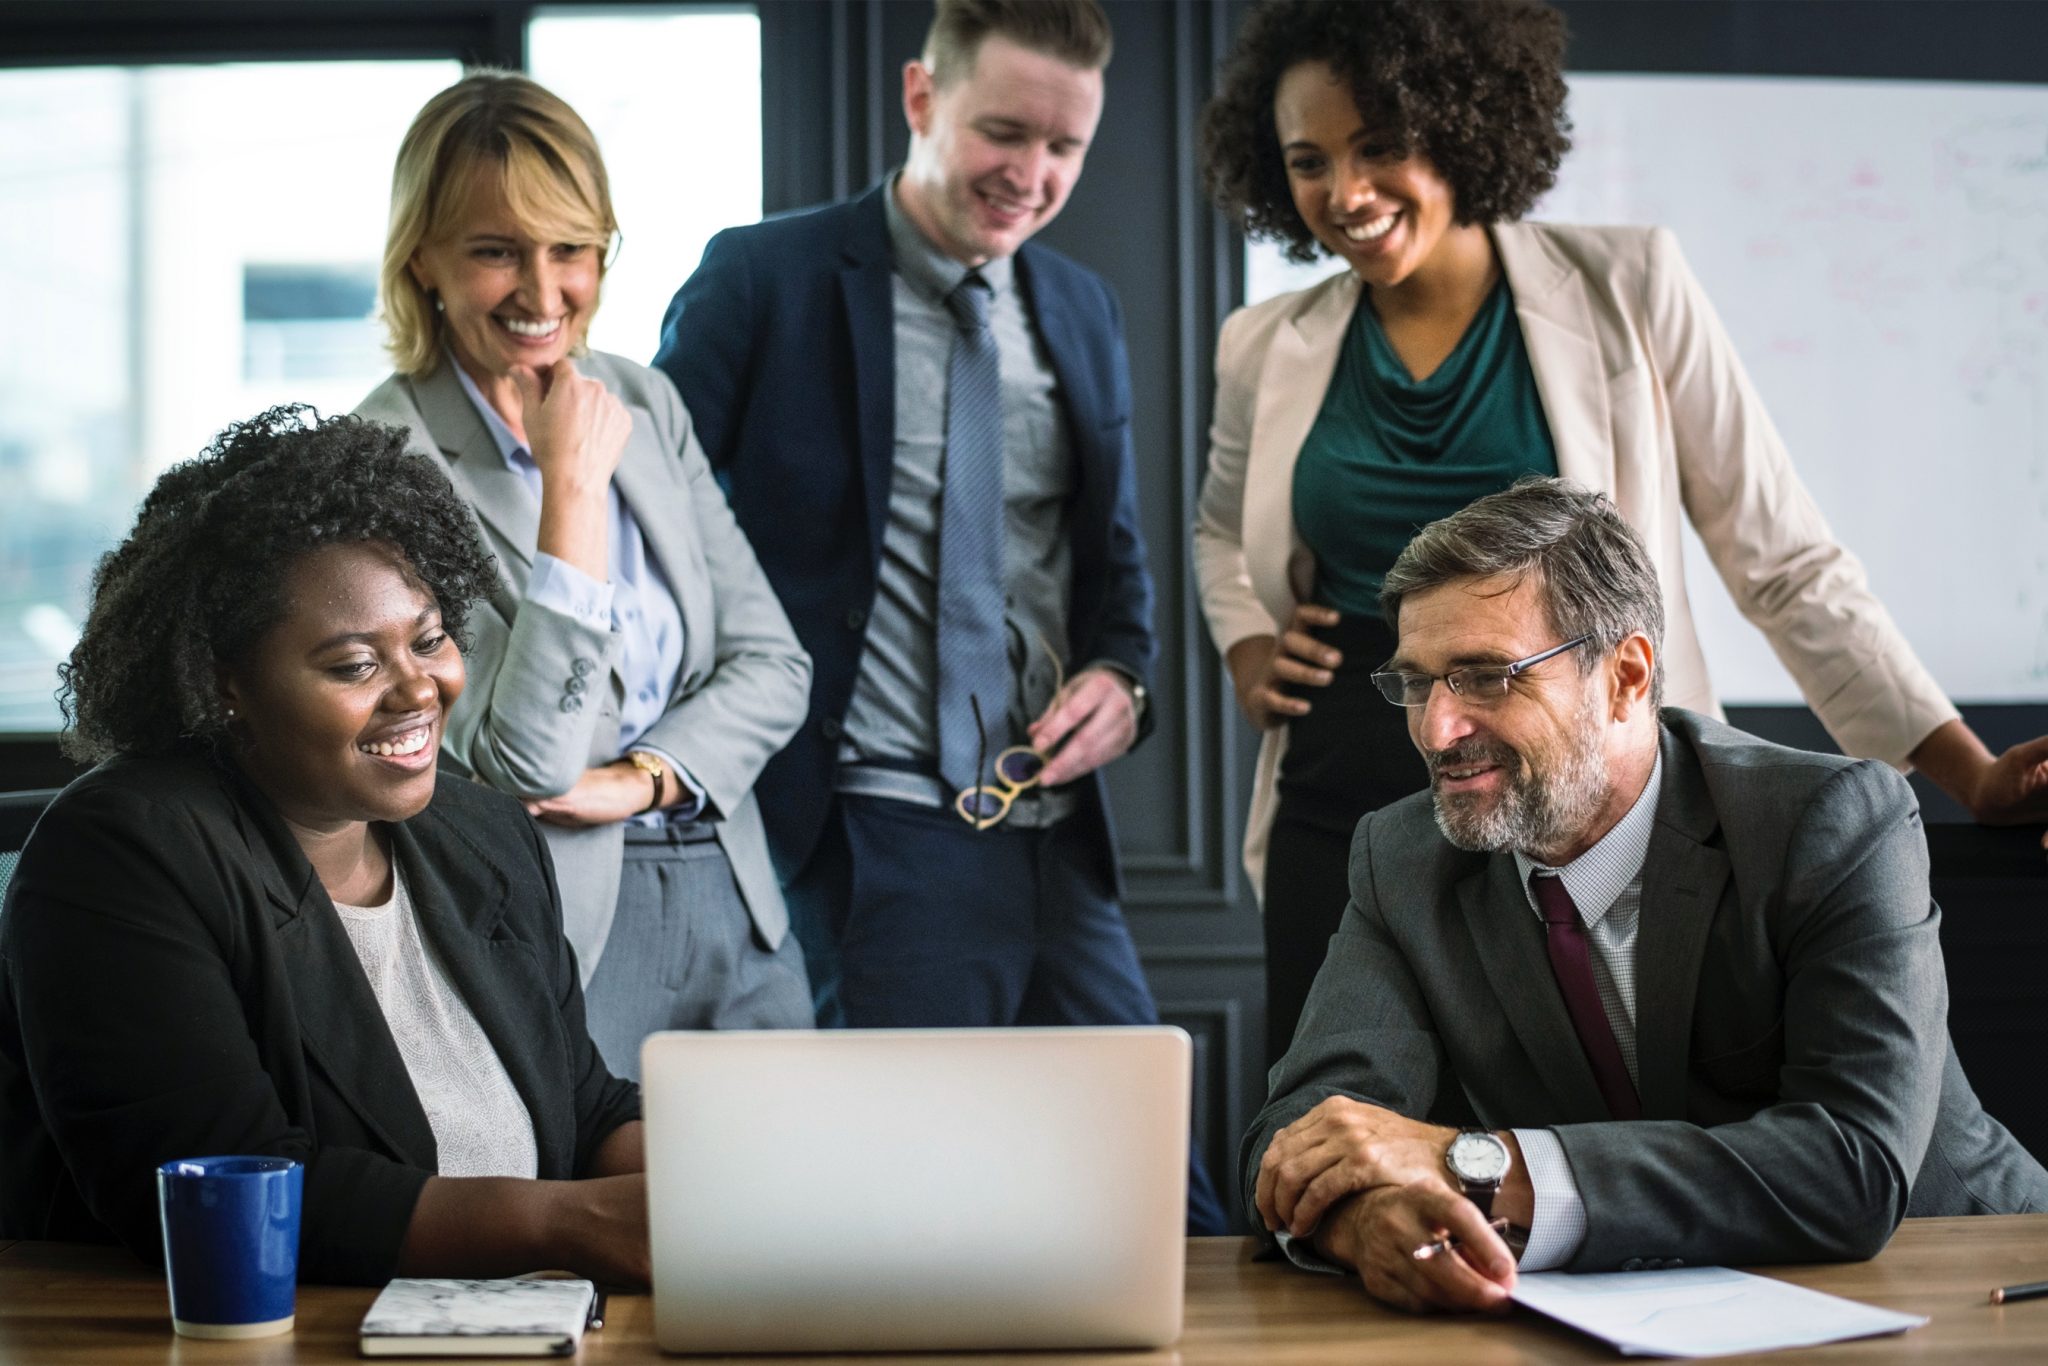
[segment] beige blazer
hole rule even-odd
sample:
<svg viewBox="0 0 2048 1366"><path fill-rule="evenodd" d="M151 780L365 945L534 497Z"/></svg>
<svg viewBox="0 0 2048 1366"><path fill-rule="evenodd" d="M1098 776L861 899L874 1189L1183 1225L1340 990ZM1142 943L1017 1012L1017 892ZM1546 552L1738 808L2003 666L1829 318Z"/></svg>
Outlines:
<svg viewBox="0 0 2048 1366"><path fill-rule="evenodd" d="M1846 753L1901 764L1922 739L1957 713L1873 595L1859 560L1838 544L1809 496L1714 312L1667 229L1508 224L1490 230L1516 309L1563 476L1607 493L1645 541L1662 580L1666 613L1666 705L1720 714L1689 608L1680 538L1681 517L1692 525L1740 609L1767 637L1821 720ZM1321 406L1362 286L1350 272L1231 314L1219 335L1210 460L1193 533L1194 561L1212 637L1221 652L1249 636L1275 634L1314 583L1313 558L1298 536L1290 504L1295 460ZM1259 890L1287 729L1282 725L1263 737L1244 852L1246 870Z"/></svg>
<svg viewBox="0 0 2048 1366"><path fill-rule="evenodd" d="M801 724L808 706L810 663L716 483L680 398L665 375L623 358L594 351L577 361L582 374L601 380L627 406L633 429L613 479L674 591L687 634L680 678L665 713L641 739L682 762L720 815L716 833L760 939L773 949L788 931L788 915L752 787L761 770ZM410 449L434 459L476 514L478 526L497 563L498 583L472 615L467 687L448 717L442 755L463 774L524 799L566 792L586 768L617 760L624 681L615 664L616 634L525 600L538 534L538 504L504 459L447 361L423 377L391 376L356 408L358 415L407 429ZM574 829L542 823L560 886L565 932L587 986L610 936L623 860L623 824Z"/></svg>

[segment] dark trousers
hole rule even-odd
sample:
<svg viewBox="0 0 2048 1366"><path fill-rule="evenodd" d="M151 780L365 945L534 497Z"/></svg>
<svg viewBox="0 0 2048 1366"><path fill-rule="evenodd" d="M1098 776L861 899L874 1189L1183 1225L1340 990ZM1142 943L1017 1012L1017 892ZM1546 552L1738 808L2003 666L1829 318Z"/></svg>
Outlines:
<svg viewBox="0 0 2048 1366"><path fill-rule="evenodd" d="M1312 703L1309 715L1289 721L1289 741L1279 776L1277 812L1270 837L1264 885L1263 924L1266 947L1268 1065L1279 1060L1290 1044L1310 989L1348 904L1348 862L1353 833L1365 814L1426 787L1426 768L1406 730L1406 709L1389 704L1370 682L1370 674L1389 659L1396 648L1393 633L1378 617L1346 616L1338 625L1318 631L1316 636L1343 652L1344 662L1326 688L1297 690Z"/></svg>
<svg viewBox="0 0 2048 1366"><path fill-rule="evenodd" d="M974 1027L1153 1024L1159 1015L1119 906L1075 820L1032 831L1004 826L977 832L952 812L889 798L837 795L816 852L786 893L810 963L823 958L836 965L836 985L813 967L813 986L838 1017L820 1016L820 1023L868 1027ZM1190 1149L1189 1232L1225 1233L1224 1214L1198 1156Z"/></svg>

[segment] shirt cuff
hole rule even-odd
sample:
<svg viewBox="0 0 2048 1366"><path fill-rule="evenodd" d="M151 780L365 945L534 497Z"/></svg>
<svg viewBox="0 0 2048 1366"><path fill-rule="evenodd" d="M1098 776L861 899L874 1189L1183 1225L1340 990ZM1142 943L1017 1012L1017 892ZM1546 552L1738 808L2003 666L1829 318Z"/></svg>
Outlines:
<svg viewBox="0 0 2048 1366"><path fill-rule="evenodd" d="M1337 1275L1348 1274L1343 1267L1322 1256L1315 1248L1311 1237L1296 1238L1284 1229L1273 1235L1278 1248L1294 1265L1302 1269L1322 1274Z"/></svg>
<svg viewBox="0 0 2048 1366"><path fill-rule="evenodd" d="M1528 1240L1519 1262L1520 1272L1549 1270L1565 1265L1575 1256L1586 1234L1587 1222L1584 1203L1568 1159L1556 1134L1550 1129L1514 1129L1533 1191L1533 1214Z"/></svg>
<svg viewBox="0 0 2048 1366"><path fill-rule="evenodd" d="M611 615L613 585L596 580L572 565L544 552L536 552L527 585L526 599L540 606L575 618L584 624L608 632L612 626Z"/></svg>

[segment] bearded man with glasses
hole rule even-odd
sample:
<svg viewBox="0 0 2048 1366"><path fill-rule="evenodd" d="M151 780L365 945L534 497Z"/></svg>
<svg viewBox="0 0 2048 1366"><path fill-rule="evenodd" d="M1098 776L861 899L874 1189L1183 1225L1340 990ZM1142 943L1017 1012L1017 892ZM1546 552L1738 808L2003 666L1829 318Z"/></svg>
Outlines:
<svg viewBox="0 0 2048 1366"><path fill-rule="evenodd" d="M1885 765L1786 749L1679 708L1661 709L1663 609L1656 573L1640 540L1607 499L1555 478L1530 478L1425 528L1394 563L1381 596L1397 652L1373 678L1428 763L1431 789L1367 815L1352 844L1349 906L1244 1148L1244 1197L1292 1261L1314 1270L1356 1269L1370 1295L1404 1309L1505 1309L1518 1269L1635 1270L1694 1263L1763 1264L1871 1257L1903 1218L2048 1208L2048 1175L1976 1101L1948 1039L1939 928L1915 797ZM1455 1237L1455 1256L1426 1250Z"/></svg>

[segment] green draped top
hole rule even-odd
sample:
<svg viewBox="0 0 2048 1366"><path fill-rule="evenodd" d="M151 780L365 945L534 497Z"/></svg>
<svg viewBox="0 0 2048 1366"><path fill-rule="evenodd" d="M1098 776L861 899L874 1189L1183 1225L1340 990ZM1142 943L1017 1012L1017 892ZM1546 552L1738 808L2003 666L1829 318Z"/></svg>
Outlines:
<svg viewBox="0 0 2048 1366"><path fill-rule="evenodd" d="M1418 529L1527 474L1557 474L1556 456L1508 286L1502 277L1448 357L1429 377L1416 381L1389 343L1367 293L1360 297L1323 404L1298 457L1293 479L1293 515L1301 537L1317 559L1315 600L1347 614L1378 614L1379 588L1399 553Z"/></svg>

